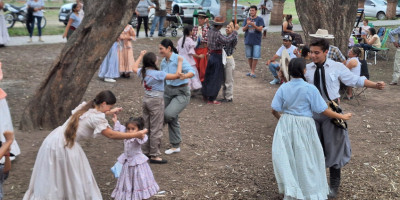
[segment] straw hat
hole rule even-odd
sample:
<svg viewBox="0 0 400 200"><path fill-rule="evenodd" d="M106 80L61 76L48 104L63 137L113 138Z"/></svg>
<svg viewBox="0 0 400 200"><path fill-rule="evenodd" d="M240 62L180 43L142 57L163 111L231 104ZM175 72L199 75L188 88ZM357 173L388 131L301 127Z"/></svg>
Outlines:
<svg viewBox="0 0 400 200"><path fill-rule="evenodd" d="M309 36L317 38L332 39L334 39L334 36L328 33L328 30L324 29L318 29L316 33L314 34L309 34Z"/></svg>
<svg viewBox="0 0 400 200"><path fill-rule="evenodd" d="M289 54L286 49L283 49L281 56L280 64L280 68L287 81L289 81L289 77L288 66L291 59L290 55Z"/></svg>

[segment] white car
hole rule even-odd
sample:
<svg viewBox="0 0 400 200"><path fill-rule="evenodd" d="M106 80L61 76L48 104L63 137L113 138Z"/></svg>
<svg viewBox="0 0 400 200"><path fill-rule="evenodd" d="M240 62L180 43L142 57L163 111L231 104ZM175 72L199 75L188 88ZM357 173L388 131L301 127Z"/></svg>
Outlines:
<svg viewBox="0 0 400 200"><path fill-rule="evenodd" d="M204 11L210 11L211 14L214 18L214 16L218 16L220 12L220 0L196 0L196 2L202 6ZM246 6L239 4L237 4L237 20L239 21L243 21L246 17L246 12L245 14ZM233 3L233 9L235 9L235 3ZM232 14L234 14L233 12Z"/></svg>
<svg viewBox="0 0 400 200"><path fill-rule="evenodd" d="M179 15L184 17L185 18L193 18L193 14L195 10L201 10L202 8L202 6L192 0L173 0L173 2L171 6L172 8L172 14L179 14Z"/></svg>
<svg viewBox="0 0 400 200"><path fill-rule="evenodd" d="M364 6L364 15L367 17L375 17L379 20L383 20L386 19L387 3L386 1L382 0L366 0ZM399 3L396 8L396 15L400 15L400 8Z"/></svg>

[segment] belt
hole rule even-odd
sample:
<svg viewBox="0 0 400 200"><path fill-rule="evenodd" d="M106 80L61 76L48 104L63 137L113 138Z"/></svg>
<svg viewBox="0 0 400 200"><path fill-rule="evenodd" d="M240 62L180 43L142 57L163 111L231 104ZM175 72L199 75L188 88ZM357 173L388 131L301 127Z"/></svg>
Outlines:
<svg viewBox="0 0 400 200"><path fill-rule="evenodd" d="M71 31L72 30L76 30L76 27L72 26L70 26Z"/></svg>
<svg viewBox="0 0 400 200"><path fill-rule="evenodd" d="M209 53L222 54L222 50L221 49L219 50L209 50Z"/></svg>
<svg viewBox="0 0 400 200"><path fill-rule="evenodd" d="M172 88L179 88L188 86L187 82L186 84L178 85L180 86L167 85L168 86Z"/></svg>

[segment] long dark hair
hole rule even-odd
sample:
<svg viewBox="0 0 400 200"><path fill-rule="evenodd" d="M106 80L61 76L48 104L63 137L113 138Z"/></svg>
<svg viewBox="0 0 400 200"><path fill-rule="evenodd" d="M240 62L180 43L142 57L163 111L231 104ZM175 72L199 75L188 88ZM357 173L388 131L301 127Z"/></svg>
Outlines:
<svg viewBox="0 0 400 200"><path fill-rule="evenodd" d="M108 89L97 94L95 98L94 99L90 101L79 110L77 111L71 116L64 134L66 142L66 147L72 148L74 144L76 136L76 132L79 124L79 120L80 116L81 116L91 108L94 108L97 104L97 106L104 102L108 105L112 105L116 103L116 98L114 94L110 91Z"/></svg>
<svg viewBox="0 0 400 200"><path fill-rule="evenodd" d="M129 124L133 124L137 126L139 130L143 130L144 126L144 119L141 117L133 118L135 117L130 117L128 121L127 121L125 125L127 128Z"/></svg>
<svg viewBox="0 0 400 200"><path fill-rule="evenodd" d="M293 58L289 63L288 69L289 75L293 77L294 78L302 78L305 82L306 80L304 74L304 70L306 67L306 62L304 58Z"/></svg>
<svg viewBox="0 0 400 200"><path fill-rule="evenodd" d="M372 27L368 29L370 33L371 36L373 36L377 33L376 32L375 28Z"/></svg>
<svg viewBox="0 0 400 200"><path fill-rule="evenodd" d="M75 12L75 8L76 9L78 5L79 4L75 3L72 5L72 11Z"/></svg>
<svg viewBox="0 0 400 200"><path fill-rule="evenodd" d="M190 32L193 30L193 26L192 25L188 25L184 27L183 33L183 37L182 46L181 46L183 49L184 45L186 39L186 36L190 36Z"/></svg>
<svg viewBox="0 0 400 200"><path fill-rule="evenodd" d="M173 42L169 39L163 39L160 44L166 48L171 47L171 49L174 53L178 53L177 49L174 47Z"/></svg>
<svg viewBox="0 0 400 200"><path fill-rule="evenodd" d="M156 64L157 58L156 54L155 54L152 52L148 52L144 55L142 63L143 65L141 70L142 84L146 75L146 68L147 68L151 67L156 69L157 71L158 69L158 68Z"/></svg>

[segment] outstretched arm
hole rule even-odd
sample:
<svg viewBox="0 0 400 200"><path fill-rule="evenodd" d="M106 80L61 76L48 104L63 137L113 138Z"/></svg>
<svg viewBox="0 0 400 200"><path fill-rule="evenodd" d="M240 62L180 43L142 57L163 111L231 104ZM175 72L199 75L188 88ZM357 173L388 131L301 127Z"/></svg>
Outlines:
<svg viewBox="0 0 400 200"><path fill-rule="evenodd" d="M331 118L335 118L339 119L348 120L350 119L352 115L351 113L341 114L334 112L329 108L328 108L321 114L323 114Z"/></svg>
<svg viewBox="0 0 400 200"><path fill-rule="evenodd" d="M143 57L146 53L148 51L144 50L142 51L141 51L139 56L136 60L132 68L133 72L136 73L137 73L139 66L142 61Z"/></svg>
<svg viewBox="0 0 400 200"><path fill-rule="evenodd" d="M123 133L123 132L114 131L110 128L106 128L108 129L104 129L101 133L106 137L112 139L120 139L118 140L126 139L137 138L142 139L148 131L147 129L144 129L140 131L130 132Z"/></svg>

